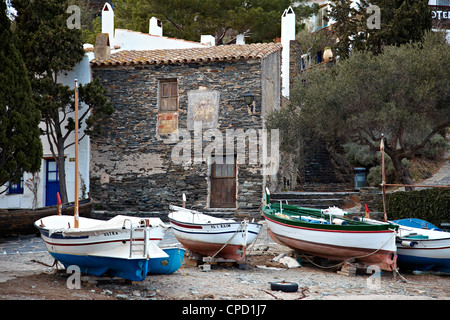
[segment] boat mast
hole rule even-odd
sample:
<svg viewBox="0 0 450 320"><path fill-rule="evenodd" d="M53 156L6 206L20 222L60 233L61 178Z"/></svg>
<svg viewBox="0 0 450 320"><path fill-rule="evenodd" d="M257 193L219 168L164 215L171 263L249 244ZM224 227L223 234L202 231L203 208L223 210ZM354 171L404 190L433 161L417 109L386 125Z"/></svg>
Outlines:
<svg viewBox="0 0 450 320"><path fill-rule="evenodd" d="M78 96L77 79L75 79L75 134L75 189L74 210L75 210L74 215L74 224L75 228L79 228L79 210L78 189Z"/></svg>
<svg viewBox="0 0 450 320"><path fill-rule="evenodd" d="M381 158L382 166L382 180L381 187L382 185L383 203L383 207L384 221L387 222L386 202L386 191L385 172L384 152L384 143L383 138L384 140L384 135L382 134L380 145Z"/></svg>

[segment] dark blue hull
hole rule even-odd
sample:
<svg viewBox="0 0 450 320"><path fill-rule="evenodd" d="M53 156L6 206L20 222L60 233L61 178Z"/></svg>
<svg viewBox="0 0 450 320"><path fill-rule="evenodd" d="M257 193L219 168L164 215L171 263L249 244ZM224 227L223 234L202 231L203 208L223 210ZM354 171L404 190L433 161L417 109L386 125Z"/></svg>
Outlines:
<svg viewBox="0 0 450 320"><path fill-rule="evenodd" d="M437 271L446 273L450 273L450 259L444 259L421 257L398 254L397 265L402 269L410 270L431 271Z"/></svg>
<svg viewBox="0 0 450 320"><path fill-rule="evenodd" d="M98 276L106 274L134 281L140 281L144 280L148 272L149 260L145 259L126 259L105 257L101 257L81 255L72 255L55 253L49 252L53 257L60 262L67 268L71 265L75 265L79 267L82 274L83 273Z"/></svg>

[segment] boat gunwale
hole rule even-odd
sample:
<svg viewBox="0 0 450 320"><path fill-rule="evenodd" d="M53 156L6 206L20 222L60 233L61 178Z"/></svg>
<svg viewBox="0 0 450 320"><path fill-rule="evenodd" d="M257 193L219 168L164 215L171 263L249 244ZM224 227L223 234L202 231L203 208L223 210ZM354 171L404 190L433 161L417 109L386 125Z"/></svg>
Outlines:
<svg viewBox="0 0 450 320"><path fill-rule="evenodd" d="M242 222L236 221L229 222L213 223L200 223L186 222L174 219L169 217L169 221L172 222L178 223L180 227L191 228L193 228L190 226L211 226L228 224L233 225L233 224L242 225ZM248 222L247 225L254 225L259 227L260 229L262 225L258 223L252 222Z"/></svg>
<svg viewBox="0 0 450 320"><path fill-rule="evenodd" d="M276 223L295 228L306 229L327 232L337 232L360 233L395 232L394 225L390 224L368 224L361 222L357 224L341 225L332 224L328 224L312 223L300 220L292 220L276 216L274 213L268 212L268 210L275 210L267 206L265 206L262 211L265 218L270 220ZM295 215L296 213L289 212L285 213L282 214L291 215ZM348 221L352 221L344 218L343 220Z"/></svg>
<svg viewBox="0 0 450 320"><path fill-rule="evenodd" d="M398 239L401 240L409 241L414 242L420 242L437 241L446 240L450 240L450 237L440 238L435 238L429 239L431 238L425 239L417 239L409 238L402 236L397 236Z"/></svg>

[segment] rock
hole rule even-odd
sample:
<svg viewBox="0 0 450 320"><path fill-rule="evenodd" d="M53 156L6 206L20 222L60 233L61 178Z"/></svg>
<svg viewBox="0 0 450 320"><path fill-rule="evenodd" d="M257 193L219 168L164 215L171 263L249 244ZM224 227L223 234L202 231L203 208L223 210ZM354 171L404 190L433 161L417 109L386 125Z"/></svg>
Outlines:
<svg viewBox="0 0 450 320"><path fill-rule="evenodd" d="M271 260L273 262L279 262L280 260L281 259L287 255L285 253L281 253L283 254L280 254L276 257Z"/></svg>
<svg viewBox="0 0 450 320"><path fill-rule="evenodd" d="M301 267L300 263L296 260L290 257L281 257L283 258L279 259L279 263L281 263L287 267L290 268L296 268Z"/></svg>
<svg viewBox="0 0 450 320"><path fill-rule="evenodd" d="M129 297L127 295L123 294L117 294L116 297L118 300L129 300Z"/></svg>
<svg viewBox="0 0 450 320"><path fill-rule="evenodd" d="M196 295L200 293L198 290L199 290L198 287L192 287L190 288L189 289L190 293L194 295Z"/></svg>
<svg viewBox="0 0 450 320"><path fill-rule="evenodd" d="M141 292L139 290L135 290L134 292L133 290L133 295L137 297L141 297Z"/></svg>
<svg viewBox="0 0 450 320"><path fill-rule="evenodd" d="M108 296L111 296L113 293L111 290L107 289L106 289L102 292Z"/></svg>

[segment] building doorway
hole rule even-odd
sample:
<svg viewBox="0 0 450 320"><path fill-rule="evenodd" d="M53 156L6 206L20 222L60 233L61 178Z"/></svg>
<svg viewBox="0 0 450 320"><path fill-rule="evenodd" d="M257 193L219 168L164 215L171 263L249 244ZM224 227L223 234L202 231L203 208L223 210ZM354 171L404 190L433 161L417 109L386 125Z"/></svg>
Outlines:
<svg viewBox="0 0 450 320"><path fill-rule="evenodd" d="M237 158L233 157L233 164L226 164L226 157L225 155L219 163L216 162L216 157L212 157L211 176L210 208L236 208L236 193L237 189L236 174L236 159Z"/></svg>
<svg viewBox="0 0 450 320"><path fill-rule="evenodd" d="M60 192L60 188L58 171L58 167L56 161L52 159L46 159L46 168L45 191L45 205L48 206L57 205L57 193Z"/></svg>

